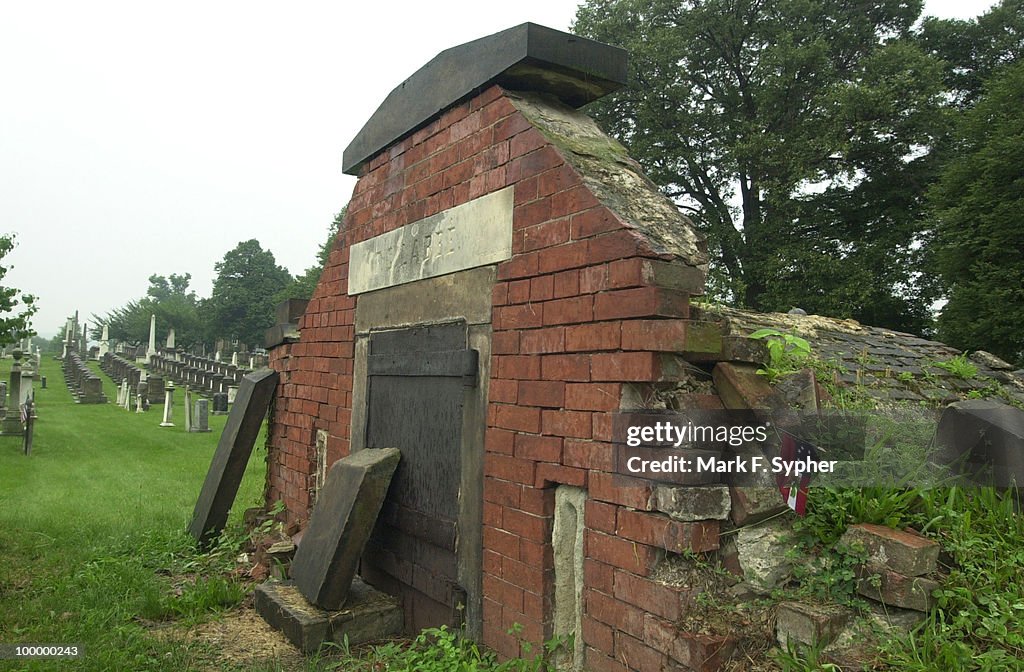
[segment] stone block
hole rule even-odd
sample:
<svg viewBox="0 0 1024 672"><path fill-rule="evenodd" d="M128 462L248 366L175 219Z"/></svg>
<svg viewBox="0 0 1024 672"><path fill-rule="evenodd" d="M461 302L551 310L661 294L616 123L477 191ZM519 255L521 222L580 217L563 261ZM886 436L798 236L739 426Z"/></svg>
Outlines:
<svg viewBox="0 0 1024 672"><path fill-rule="evenodd" d="M257 586L255 593L255 607L258 614L270 625L281 632L298 648L305 653L313 653L325 642L343 643L346 639L349 645L355 645L388 637L400 633L403 625L403 613L396 600L368 586L357 578L353 583L344 607L333 611L324 610L310 604L293 584L269 582Z"/></svg>
<svg viewBox="0 0 1024 672"><path fill-rule="evenodd" d="M270 405L278 379L278 374L269 368L246 375L243 379L236 401L227 420L195 507L189 533L204 546L217 537L223 529L243 476L254 444Z"/></svg>
<svg viewBox="0 0 1024 672"><path fill-rule="evenodd" d="M838 636L849 620L849 611L835 605L814 605L797 602L787 602L779 605L776 614L776 633L779 644L784 648L794 644L801 644L814 647L828 645Z"/></svg>
<svg viewBox="0 0 1024 672"><path fill-rule="evenodd" d="M738 527L758 522L776 514L787 508L786 503L782 500L780 492L776 486L730 486L731 499L731 518Z"/></svg>
<svg viewBox="0 0 1024 672"><path fill-rule="evenodd" d="M941 587L936 581L920 577L907 577L882 566L869 563L858 569L858 590L859 594L887 605L924 612L928 612L936 604L931 592Z"/></svg>
<svg viewBox="0 0 1024 672"><path fill-rule="evenodd" d="M985 400L967 400L950 404L943 412L936 431L936 442L940 449L935 461L956 466L960 472L969 475L983 484L1001 487L1024 486L1024 411L1002 403Z"/></svg>
<svg viewBox="0 0 1024 672"><path fill-rule="evenodd" d="M723 485L699 487L675 487L658 485L654 487L651 501L653 509L666 514L671 518L681 521L724 520L728 518L731 506L729 488Z"/></svg>
<svg viewBox="0 0 1024 672"><path fill-rule="evenodd" d="M786 557L786 551L793 546L789 538L791 533L791 519L787 517L767 521L757 526L740 527L736 535L736 543L738 559L746 581L755 586L770 588L777 585L789 576L792 567Z"/></svg>
<svg viewBox="0 0 1024 672"><path fill-rule="evenodd" d="M885 567L897 573L912 577L927 574L935 570L940 549L937 543L919 535L878 525L862 523L850 527L839 540L841 544L851 547L863 546L868 554L868 561Z"/></svg>
<svg viewBox="0 0 1024 672"><path fill-rule="evenodd" d="M330 469L293 562L291 571L300 592L309 602L326 609L339 609L344 603L364 549L378 517L394 472L399 463L400 451L395 448L361 450L335 462Z"/></svg>
<svg viewBox="0 0 1024 672"><path fill-rule="evenodd" d="M752 365L731 364L723 362L716 365L712 372L715 387L726 408L735 409L743 408L788 411L789 407L784 398L770 387L765 377L756 373L757 367Z"/></svg>

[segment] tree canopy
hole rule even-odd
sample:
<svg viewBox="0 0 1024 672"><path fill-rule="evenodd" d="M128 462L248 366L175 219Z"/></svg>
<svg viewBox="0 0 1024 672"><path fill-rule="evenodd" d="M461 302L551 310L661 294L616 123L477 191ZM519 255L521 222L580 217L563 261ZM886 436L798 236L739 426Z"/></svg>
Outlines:
<svg viewBox="0 0 1024 672"><path fill-rule="evenodd" d="M1 284L9 269L0 262L0 346L14 343L20 340L35 334L31 327L31 318L38 309L35 295L24 293L18 289ZM0 235L0 261L15 248L15 236L11 234Z"/></svg>
<svg viewBox="0 0 1024 672"><path fill-rule="evenodd" d="M259 346L263 344L265 330L274 324L274 300L278 293L292 282L292 276L286 268L278 266L272 252L262 248L257 240L252 239L240 243L215 264L216 277L210 298L204 304L208 333L238 340L251 346Z"/></svg>
<svg viewBox="0 0 1024 672"><path fill-rule="evenodd" d="M957 130L957 160L949 162L930 194L937 226L936 256L941 276L948 290L948 301L939 318L940 336L952 345L965 349L984 349L1019 365L1024 365L1024 260L1024 171L1024 61L1006 67L989 81L976 105L964 114Z"/></svg>
<svg viewBox="0 0 1024 672"><path fill-rule="evenodd" d="M123 306L113 309L104 316L93 315L92 320L91 336L95 339L101 338L103 325L107 325L110 338L120 341L140 344L148 342L151 316L157 315L157 330L156 335L158 344L165 342L171 327L175 330L176 342L179 346L188 347L203 340L204 333L199 313L200 302L194 291L189 290L191 275L187 273L183 275L173 274L165 276L155 274L150 276L146 296L129 302Z"/></svg>
<svg viewBox="0 0 1024 672"><path fill-rule="evenodd" d="M628 146L632 155L707 235L714 262L710 284L714 297L761 310L786 310L796 305L812 312L855 317L881 325L921 331L928 320L929 287L920 284L919 234L924 191L936 167L928 150L942 131L942 64L916 44L911 29L921 10L921 1L885 0L871 4L789 0L766 3L753 0L588 0L579 8L574 29L583 35L626 47L631 53L630 87L592 105L592 113Z"/></svg>

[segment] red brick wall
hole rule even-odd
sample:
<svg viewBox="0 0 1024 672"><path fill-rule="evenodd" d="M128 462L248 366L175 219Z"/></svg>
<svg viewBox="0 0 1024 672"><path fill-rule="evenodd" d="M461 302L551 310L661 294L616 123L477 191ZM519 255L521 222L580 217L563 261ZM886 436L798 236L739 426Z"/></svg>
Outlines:
<svg viewBox="0 0 1024 672"><path fill-rule="evenodd" d="M274 349L270 364L282 374L271 435L268 501L283 499L293 520L308 516L316 429L329 431L330 461L348 454L351 415L355 298L346 296L349 246L510 185L515 185L512 259L500 264L493 292L493 336L484 468L484 643L507 655L518 655L520 646L507 630L518 622L526 639L538 643L551 635L553 484L587 487L584 636L590 670L660 669L671 652L667 634L688 596L647 578L664 550L709 550L717 547L717 523L682 524L650 511L648 483L615 475L611 412L619 408L623 383L662 379L662 353L680 349L690 311L687 293L651 284L650 262L661 257L594 197L560 151L521 115L499 87L491 87L375 157L364 167L352 197L342 234L300 325L301 342Z"/></svg>

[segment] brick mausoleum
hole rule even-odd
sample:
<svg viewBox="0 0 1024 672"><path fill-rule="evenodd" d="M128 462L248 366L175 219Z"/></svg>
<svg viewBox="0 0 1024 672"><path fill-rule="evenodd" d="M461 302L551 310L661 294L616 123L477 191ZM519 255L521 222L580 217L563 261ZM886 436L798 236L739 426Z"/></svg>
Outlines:
<svg viewBox="0 0 1024 672"><path fill-rule="evenodd" d="M646 408L671 395L671 406L682 410L751 406L768 398L765 384L741 363L758 359L750 340L729 335L728 319L691 312L691 296L702 294L707 260L701 237L616 143L577 108L625 84L626 53L616 48L528 23L440 53L390 94L344 153L344 170L359 177L328 264L295 332L277 328L269 363L281 376L272 416L267 501L283 500L290 522L305 523L328 465L362 447L398 447L403 456L360 570L364 580L401 598L408 631L446 623L464 623L469 633L506 656L519 655L521 642L507 631L516 623L530 643L576 632L573 668L595 670L713 669L731 654L732 640L686 625L696 592L664 570L687 552L717 552L726 567L736 566L736 547L719 530L779 509L778 492L764 505L736 483L692 486L628 475L613 441L613 415L621 409Z"/></svg>

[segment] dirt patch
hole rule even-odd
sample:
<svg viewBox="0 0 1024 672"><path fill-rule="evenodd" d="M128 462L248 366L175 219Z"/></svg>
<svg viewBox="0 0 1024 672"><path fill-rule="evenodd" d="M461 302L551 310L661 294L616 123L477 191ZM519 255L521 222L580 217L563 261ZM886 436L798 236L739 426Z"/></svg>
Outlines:
<svg viewBox="0 0 1024 672"><path fill-rule="evenodd" d="M247 604L214 620L188 628L175 624L159 625L151 628L151 634L166 642L179 642L196 652L195 669L209 672L235 668L247 670L257 666L289 672L306 669L304 657L283 635L266 624L251 605Z"/></svg>

